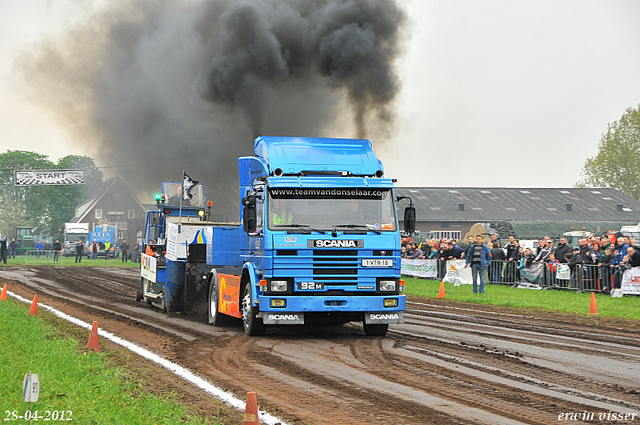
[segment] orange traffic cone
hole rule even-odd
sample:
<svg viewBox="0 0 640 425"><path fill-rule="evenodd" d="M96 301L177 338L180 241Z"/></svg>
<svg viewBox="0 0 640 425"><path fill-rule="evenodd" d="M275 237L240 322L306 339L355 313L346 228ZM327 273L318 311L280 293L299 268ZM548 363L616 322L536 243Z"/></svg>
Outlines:
<svg viewBox="0 0 640 425"><path fill-rule="evenodd" d="M258 414L257 399L255 392L247 392L247 399L245 411L244 416L243 425L259 425L260 423Z"/></svg>
<svg viewBox="0 0 640 425"><path fill-rule="evenodd" d="M445 296L445 291L444 282L441 282L441 283L438 296L435 298L444 298Z"/></svg>
<svg viewBox="0 0 640 425"><path fill-rule="evenodd" d="M98 325L97 321L94 321L92 327L87 345L87 348L92 349L93 349L97 352L100 352L99 348L98 329Z"/></svg>
<svg viewBox="0 0 640 425"><path fill-rule="evenodd" d="M35 294L28 315L33 315L37 317L38 310L37 305L38 301L38 297L37 294Z"/></svg>
<svg viewBox="0 0 640 425"><path fill-rule="evenodd" d="M7 284L4 284L2 291L0 295L0 300L6 300L7 298Z"/></svg>
<svg viewBox="0 0 640 425"><path fill-rule="evenodd" d="M598 312L594 291L591 294L591 299L590 303L589 314L596 315L600 314Z"/></svg>

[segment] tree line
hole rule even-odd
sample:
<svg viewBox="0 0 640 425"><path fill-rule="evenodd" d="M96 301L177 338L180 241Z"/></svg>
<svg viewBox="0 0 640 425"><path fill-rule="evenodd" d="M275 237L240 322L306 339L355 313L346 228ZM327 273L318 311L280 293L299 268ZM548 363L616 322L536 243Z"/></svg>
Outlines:
<svg viewBox="0 0 640 425"><path fill-rule="evenodd" d="M10 150L0 155L0 234L10 239L14 236L15 226L33 226L34 234L62 240L64 224L75 216L75 207L86 201L103 181L103 174L98 168L92 158L86 156L70 155L61 158L56 162L52 161L45 155L27 151ZM61 186L14 186L14 172L22 170L39 170L71 169L84 169L85 185Z"/></svg>
<svg viewBox="0 0 640 425"><path fill-rule="evenodd" d="M581 173L583 178L576 183L576 187L601 187L614 188L635 199L640 201L640 105L635 108L628 108L619 120L609 124L606 132L602 136L598 146L598 152L596 156L587 159Z"/></svg>

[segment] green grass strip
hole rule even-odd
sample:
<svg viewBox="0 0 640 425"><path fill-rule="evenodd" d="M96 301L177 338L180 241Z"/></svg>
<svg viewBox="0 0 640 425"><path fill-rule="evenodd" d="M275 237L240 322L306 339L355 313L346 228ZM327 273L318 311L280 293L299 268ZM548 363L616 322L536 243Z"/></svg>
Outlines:
<svg viewBox="0 0 640 425"><path fill-rule="evenodd" d="M589 315L591 293L577 293L571 290L535 290L499 285L485 284L485 294L473 294L472 285L466 284L455 287L450 283L445 283L446 300L525 309L537 309L584 315ZM621 298L613 298L607 294L595 294L599 317L616 317L635 320L640 320L640 297L634 296L625 296ZM429 298L437 297L441 282L437 280L421 279L409 277L404 277L406 286L405 294Z"/></svg>
<svg viewBox="0 0 640 425"><path fill-rule="evenodd" d="M31 405L31 412L37 411L42 416L47 411L65 412L65 417L69 417L69 410L74 423L89 424L172 424L183 423L192 424L209 423L178 403L173 393L161 398L151 394L124 368L109 363L108 354L85 349L86 341L81 343L62 332L56 325L39 318L27 315L29 307L10 299L0 302L0 420L12 423L28 423L24 420L10 421L14 410L18 416L24 415L28 406L23 400L22 387L25 374L29 372L38 374L41 387L39 401Z"/></svg>
<svg viewBox="0 0 640 425"><path fill-rule="evenodd" d="M130 261L122 262L120 258L105 260L103 256L95 260L90 260L85 257L80 263L75 263L75 257L66 257L60 256L61 263L63 264L53 263L51 258L47 259L44 255L39 259L30 256L27 263L27 255L19 255L14 259L12 258L7 260L7 266L22 266L26 265L33 266L66 266L89 267L119 267L140 268L140 263L135 263Z"/></svg>

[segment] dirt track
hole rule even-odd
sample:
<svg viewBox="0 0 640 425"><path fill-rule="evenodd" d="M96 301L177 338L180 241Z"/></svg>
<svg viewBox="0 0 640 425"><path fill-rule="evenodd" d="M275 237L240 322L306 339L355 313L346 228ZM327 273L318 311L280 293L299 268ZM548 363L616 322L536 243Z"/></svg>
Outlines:
<svg viewBox="0 0 640 425"><path fill-rule="evenodd" d="M598 415L613 412L640 413L640 324L620 320L553 314L522 315L502 309L454 304L444 300L408 303L404 325L392 325L386 338L365 337L359 324L327 328L283 327L268 329L266 337L250 338L245 336L238 320L218 329L205 324L203 317L164 314L145 304L135 302L134 294L140 284L137 269L97 268L31 267L0 268L0 283L10 283L10 290L30 300L36 292L40 301L88 322L97 320L102 328L147 348L195 372L221 388L229 389L242 398L251 390L258 394L262 408L292 424L451 424L484 423L507 424L558 424L558 415L569 412L594 413L594 420L573 421L569 423L628 423L624 421L599 420ZM630 423L640 423L637 415Z"/></svg>

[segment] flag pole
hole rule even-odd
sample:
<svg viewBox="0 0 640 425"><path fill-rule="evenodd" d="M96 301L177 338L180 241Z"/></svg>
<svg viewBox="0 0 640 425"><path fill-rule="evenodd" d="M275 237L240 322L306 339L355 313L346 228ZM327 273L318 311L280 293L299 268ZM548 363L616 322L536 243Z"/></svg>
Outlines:
<svg viewBox="0 0 640 425"><path fill-rule="evenodd" d="M183 168L183 176L181 182L181 188L180 201L179 218L179 222L177 223L181 223L181 218L182 208L184 193L184 188L185 172Z"/></svg>

